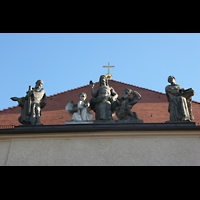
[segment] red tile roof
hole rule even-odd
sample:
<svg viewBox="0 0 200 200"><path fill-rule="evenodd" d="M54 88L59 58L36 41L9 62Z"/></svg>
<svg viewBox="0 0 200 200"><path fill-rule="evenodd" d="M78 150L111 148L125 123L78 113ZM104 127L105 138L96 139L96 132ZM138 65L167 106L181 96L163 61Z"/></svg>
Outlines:
<svg viewBox="0 0 200 200"><path fill-rule="evenodd" d="M141 119L146 123L163 123L169 120L168 105L166 94L143 88L120 82L113 80L109 80L109 86L113 87L116 92L117 92L119 96L122 96L122 91L126 88L136 91L140 93L142 97L140 101L135 105L133 106L132 111L137 113L139 119ZM42 109L41 123L45 125L54 125L65 124L65 121L70 121L72 117L69 115L65 109L66 104L69 100L73 100L74 104L77 104L79 100L79 95L82 91L88 95L86 101L91 99L91 92L90 87L91 86L87 85L82 87L63 92L47 97L47 103L46 107ZM19 118L22 109L18 106L10 108L0 111L0 125L17 125L15 126L22 125L18 121L18 116ZM193 101L192 106L194 118L194 122L198 125L200 125L200 103ZM100 85L97 81L94 88L95 89ZM117 120L117 116L114 116L113 119ZM93 111L91 112L95 115Z"/></svg>

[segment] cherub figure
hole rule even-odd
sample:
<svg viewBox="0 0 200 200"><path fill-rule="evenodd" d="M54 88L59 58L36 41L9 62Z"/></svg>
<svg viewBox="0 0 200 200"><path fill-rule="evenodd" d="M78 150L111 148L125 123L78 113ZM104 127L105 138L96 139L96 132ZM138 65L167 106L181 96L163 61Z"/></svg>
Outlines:
<svg viewBox="0 0 200 200"><path fill-rule="evenodd" d="M118 105L116 109L116 114L119 120L129 120L138 119L137 115L136 113L131 111L132 107L141 99L141 95L137 92L130 89L126 89L122 92L123 96L122 97L118 97L117 100ZM132 95L134 96L130 97L132 93Z"/></svg>
<svg viewBox="0 0 200 200"><path fill-rule="evenodd" d="M90 105L89 101L85 103L84 101L85 101L87 97L86 93L82 93L79 95L80 99L80 100L76 106L71 99L69 102L68 101L65 108L70 115L72 115L72 121L88 121L93 119L93 114L88 111L92 110L90 109Z"/></svg>

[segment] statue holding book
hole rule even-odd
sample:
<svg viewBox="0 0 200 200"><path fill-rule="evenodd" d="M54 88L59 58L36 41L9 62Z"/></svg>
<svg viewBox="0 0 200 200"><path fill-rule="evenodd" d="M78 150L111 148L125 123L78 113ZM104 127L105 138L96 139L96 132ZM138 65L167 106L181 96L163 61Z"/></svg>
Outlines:
<svg viewBox="0 0 200 200"><path fill-rule="evenodd" d="M168 83L169 81L170 85L166 86L165 90L169 104L168 111L170 114L170 121L192 121L194 118L192 114L192 97L195 93L193 89L191 88L184 90L180 85L176 84L174 76L169 76L168 79Z"/></svg>

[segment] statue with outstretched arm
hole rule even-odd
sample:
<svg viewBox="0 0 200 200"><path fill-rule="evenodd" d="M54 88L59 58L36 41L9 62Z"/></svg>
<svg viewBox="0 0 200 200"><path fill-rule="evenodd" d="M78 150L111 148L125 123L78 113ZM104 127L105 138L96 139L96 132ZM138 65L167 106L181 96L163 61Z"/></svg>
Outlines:
<svg viewBox="0 0 200 200"><path fill-rule="evenodd" d="M40 120L41 116L41 109L45 107L46 105L46 95L44 89L42 88L43 82L42 80L38 80L36 83L35 88L33 88L30 86L29 85L29 90L25 93L27 93L25 97L17 98L19 97L11 97L11 100L19 102L18 103L18 104L21 108L21 115L18 119L19 122L24 125L39 125L41 124Z"/></svg>
<svg viewBox="0 0 200 200"><path fill-rule="evenodd" d="M107 76L101 75L99 81L99 87L94 92L94 84L91 80L90 83L92 99L90 101L91 109L95 112L96 120L112 120L112 115L114 114L114 110L112 108L112 103L116 101L118 96L118 95L113 88L108 85L108 81L106 77Z"/></svg>

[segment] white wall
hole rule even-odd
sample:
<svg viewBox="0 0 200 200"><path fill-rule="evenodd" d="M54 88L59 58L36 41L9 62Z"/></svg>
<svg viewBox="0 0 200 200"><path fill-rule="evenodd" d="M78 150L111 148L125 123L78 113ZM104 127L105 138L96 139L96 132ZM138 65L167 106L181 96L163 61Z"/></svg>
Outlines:
<svg viewBox="0 0 200 200"><path fill-rule="evenodd" d="M64 165L75 166L88 166L93 165L104 166L131 165L152 166L195 165L200 165L200 131L183 132L177 131L168 133L164 132L140 132L108 133L70 133L38 134L8 135L0 136L0 165L3 166L5 165L24 166L28 165L33 166L38 166L42 165L47 166L60 166Z"/></svg>

